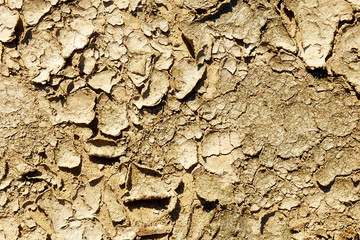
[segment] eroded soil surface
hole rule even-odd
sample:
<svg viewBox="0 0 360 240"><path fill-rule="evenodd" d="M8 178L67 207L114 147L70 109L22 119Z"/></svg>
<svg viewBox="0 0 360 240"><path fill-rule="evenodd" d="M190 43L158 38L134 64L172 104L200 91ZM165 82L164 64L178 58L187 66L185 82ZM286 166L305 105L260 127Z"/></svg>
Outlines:
<svg viewBox="0 0 360 240"><path fill-rule="evenodd" d="M360 205L360 21L360 2L355 0L136 0L0 0L0 239L44 240L49 239L68 240L192 239L359 239Z"/></svg>

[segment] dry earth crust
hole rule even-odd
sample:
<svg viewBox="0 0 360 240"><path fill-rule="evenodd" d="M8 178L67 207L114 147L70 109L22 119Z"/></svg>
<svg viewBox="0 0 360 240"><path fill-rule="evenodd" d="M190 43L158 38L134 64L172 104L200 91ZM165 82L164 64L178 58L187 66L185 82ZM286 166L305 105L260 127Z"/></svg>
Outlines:
<svg viewBox="0 0 360 240"><path fill-rule="evenodd" d="M360 225L360 2L355 0L76 0L0 0L0 239L11 240L58 240L210 239L359 239Z"/></svg>

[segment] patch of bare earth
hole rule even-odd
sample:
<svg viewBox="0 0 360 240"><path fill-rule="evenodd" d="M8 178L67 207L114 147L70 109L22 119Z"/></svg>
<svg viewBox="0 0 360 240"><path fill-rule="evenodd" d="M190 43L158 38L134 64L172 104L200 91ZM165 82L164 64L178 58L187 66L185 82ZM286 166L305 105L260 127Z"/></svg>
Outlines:
<svg viewBox="0 0 360 240"><path fill-rule="evenodd" d="M352 0L251 0L245 1L233 0L0 0L0 239L45 240L50 239L68 240L198 239L359 239L360 203L360 99L360 43L359 2Z"/></svg>

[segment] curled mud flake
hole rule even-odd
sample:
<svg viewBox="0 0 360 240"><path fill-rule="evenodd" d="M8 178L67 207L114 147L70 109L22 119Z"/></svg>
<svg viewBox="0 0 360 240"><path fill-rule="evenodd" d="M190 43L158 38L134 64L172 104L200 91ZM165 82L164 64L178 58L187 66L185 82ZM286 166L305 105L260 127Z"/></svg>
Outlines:
<svg viewBox="0 0 360 240"><path fill-rule="evenodd" d="M24 19L27 25L36 25L45 14L49 12L52 6L51 2L44 0L26 0L24 3L23 9Z"/></svg>
<svg viewBox="0 0 360 240"><path fill-rule="evenodd" d="M39 198L37 202L39 207L44 211L46 215L49 219L46 219L51 221L53 229L56 233L60 232L63 228L67 226L68 222L69 219L73 216L73 212L70 203L64 200L59 200L57 199L48 192L47 192Z"/></svg>
<svg viewBox="0 0 360 240"><path fill-rule="evenodd" d="M95 115L94 109L95 103L95 99L96 95L93 91L87 88L83 88L69 95L66 100L64 107L60 101L51 103L52 108L55 110L54 122L57 123L66 122L81 123L88 124L94 119Z"/></svg>
<svg viewBox="0 0 360 240"><path fill-rule="evenodd" d="M349 211L349 215L353 218L357 220L360 220L360 202L356 202L355 204L350 207Z"/></svg>
<svg viewBox="0 0 360 240"><path fill-rule="evenodd" d="M232 58L227 58L224 63L223 66L223 68L227 70L233 75L234 75L236 70L237 70L237 63L236 59Z"/></svg>
<svg viewBox="0 0 360 240"><path fill-rule="evenodd" d="M147 55L135 55L130 61L128 65L128 75L136 87L141 87L149 77L151 69L151 64L152 60L151 56Z"/></svg>
<svg viewBox="0 0 360 240"><path fill-rule="evenodd" d="M353 26L346 26L341 29L340 35L337 39L334 47L333 54L327 62L327 68L333 72L337 74L344 75L347 79L355 88L357 92L360 92L360 65L359 60L360 52L359 48L360 42L360 37L358 33L360 29L360 24Z"/></svg>
<svg viewBox="0 0 360 240"><path fill-rule="evenodd" d="M232 153L224 155L214 156L207 157L202 164L206 170L212 173L214 173L221 176L224 176L224 179L233 180L231 181L235 181L239 178L237 178L235 170L232 165L236 159L242 154L236 151L233 151Z"/></svg>
<svg viewBox="0 0 360 240"><path fill-rule="evenodd" d="M283 71L289 72L293 72L297 70L302 67L303 67L303 64L294 56L285 52L281 51L280 52L279 54L272 57L269 62L270 67L275 71L280 72L285 72Z"/></svg>
<svg viewBox="0 0 360 240"><path fill-rule="evenodd" d="M120 44L116 42L112 42L114 43L110 43L108 47L110 59L113 60L118 60L122 58L127 52L127 50L125 46Z"/></svg>
<svg viewBox="0 0 360 240"><path fill-rule="evenodd" d="M231 152L234 148L231 143L230 141L230 137L228 132L222 132L219 136L220 149L220 153L223 154L227 154Z"/></svg>
<svg viewBox="0 0 360 240"><path fill-rule="evenodd" d="M160 71L163 70L169 70L174 61L174 59L171 53L163 53L155 63L154 67L155 69Z"/></svg>
<svg viewBox="0 0 360 240"><path fill-rule="evenodd" d="M89 77L88 82L88 83L92 88L97 89L103 90L104 92L109 93L110 93L112 88L116 83L116 79L115 81L114 77L116 73L114 71L110 70L107 70L100 72L93 75Z"/></svg>
<svg viewBox="0 0 360 240"><path fill-rule="evenodd" d="M141 1L142 0L131 0L129 3L129 10L133 12L136 10Z"/></svg>
<svg viewBox="0 0 360 240"><path fill-rule="evenodd" d="M73 30L67 30L63 29L65 30L60 30L59 38L58 39L62 46L62 54L64 58L66 58L70 57L74 50L81 49L85 47L88 42L88 38L85 36Z"/></svg>
<svg viewBox="0 0 360 240"><path fill-rule="evenodd" d="M0 238L4 239L5 240L14 240L18 239L19 233L20 233L19 228L19 223L13 218L3 218L1 219L0 220L0 227L1 225L0 234Z"/></svg>
<svg viewBox="0 0 360 240"><path fill-rule="evenodd" d="M149 168L138 166L133 164L129 167L131 168L128 176L126 185L127 191L122 198L126 203L142 200L166 199L175 197L175 189L180 185L180 179L177 177L171 177L165 181L161 179L161 175L159 172Z"/></svg>
<svg viewBox="0 0 360 240"><path fill-rule="evenodd" d="M94 56L94 50L90 49L86 49L88 50L85 50L80 59L80 66L79 66L81 71L86 74L90 74L92 73L94 69L96 64L96 60Z"/></svg>
<svg viewBox="0 0 360 240"><path fill-rule="evenodd" d="M107 19L108 23L114 26L120 26L124 24L124 20L122 16L121 11L117 9L115 9L111 14L107 15Z"/></svg>
<svg viewBox="0 0 360 240"><path fill-rule="evenodd" d="M111 219L113 223L127 224L128 218L126 213L125 208L122 204L118 202L117 198L117 194L109 189L110 188L106 188L104 191L103 196L103 200L106 205Z"/></svg>
<svg viewBox="0 0 360 240"><path fill-rule="evenodd" d="M257 189L260 194L264 195L271 190L272 187L276 185L277 179L274 173L269 171L261 171L257 172L255 177L254 180L254 185Z"/></svg>
<svg viewBox="0 0 360 240"><path fill-rule="evenodd" d="M8 0L7 3L8 7L13 10L16 9L21 9L23 5L23 0Z"/></svg>
<svg viewBox="0 0 360 240"><path fill-rule="evenodd" d="M135 240L137 236L137 234L133 228L131 227L123 229L120 232L119 230L117 234L114 238L114 240L125 240L123 239L130 240Z"/></svg>
<svg viewBox="0 0 360 240"><path fill-rule="evenodd" d="M289 210L289 211L293 208L299 206L301 202L299 199L291 198L285 198L285 199L281 201L281 203L279 207L279 209L284 210Z"/></svg>
<svg viewBox="0 0 360 240"><path fill-rule="evenodd" d="M64 168L71 169L80 166L81 162L81 155L77 153L75 149L69 144L66 144L62 146L56 156L57 160L57 164L60 168Z"/></svg>
<svg viewBox="0 0 360 240"><path fill-rule="evenodd" d="M189 169L198 163L198 159L197 154L198 154L197 150L197 146L196 142L192 140L188 140L182 137L178 137L174 139L175 143L171 150L171 154L185 169Z"/></svg>
<svg viewBox="0 0 360 240"><path fill-rule="evenodd" d="M141 55L134 57L129 63L128 70L133 73L143 76L145 76L147 71L146 70L147 60L149 57L142 55Z"/></svg>
<svg viewBox="0 0 360 240"><path fill-rule="evenodd" d="M80 18L78 18L74 20L70 23L71 28L75 30L79 33L87 37L88 37L94 32L95 28L95 27L92 22L92 21Z"/></svg>
<svg viewBox="0 0 360 240"><path fill-rule="evenodd" d="M193 61L185 60L181 60L183 61L175 62L174 65L171 69L171 74L174 78L175 90L175 95L177 99L182 99L186 97L195 87L199 80L202 79L206 69L206 65L198 65Z"/></svg>
<svg viewBox="0 0 360 240"><path fill-rule="evenodd" d="M16 166L16 170L17 170L20 176L23 176L32 172L35 172L36 170L35 168L30 165L25 163L21 163Z"/></svg>
<svg viewBox="0 0 360 240"><path fill-rule="evenodd" d="M96 106L96 110L98 114L98 121L99 119L98 127L101 132L107 135L114 136L119 136L122 130L126 129L129 125L127 117L127 107L125 103L120 103L110 99L106 94L101 94Z"/></svg>
<svg viewBox="0 0 360 240"><path fill-rule="evenodd" d="M360 198L358 192L359 194L359 187L357 186L355 187L353 182L349 179L336 179L333 185L332 185L327 197L333 199L338 200L341 202L346 202L344 203L358 201Z"/></svg>
<svg viewBox="0 0 360 240"><path fill-rule="evenodd" d="M206 24L202 23L195 23L190 25L184 24L183 23L181 27L182 31L182 39L189 51L190 55L197 60L198 63L201 64L211 59L212 52L213 40L212 34L214 34Z"/></svg>
<svg viewBox="0 0 360 240"><path fill-rule="evenodd" d="M332 44L336 30L340 21L352 20L352 7L348 2L341 0L334 1L329 5L326 0L322 0L318 2L307 1L303 4L295 1L289 1L285 4L288 9L292 11L298 25L298 30L296 34L297 45L300 47L300 55L303 59L306 65L310 68L321 68L325 67L325 61L331 50Z"/></svg>
<svg viewBox="0 0 360 240"><path fill-rule="evenodd" d="M160 103L162 99L166 94L169 88L169 77L166 73L158 71L153 71L151 77L149 84L146 89L142 94L141 99L137 100L135 104L139 109L143 107L143 106L150 107L156 106L156 105Z"/></svg>
<svg viewBox="0 0 360 240"><path fill-rule="evenodd" d="M1 161L0 164L0 180L4 179L6 177L7 171L8 166L6 161Z"/></svg>
<svg viewBox="0 0 360 240"><path fill-rule="evenodd" d="M244 193L237 191L232 184L232 180L220 176L203 172L195 176L195 190L197 195L201 198L208 202L214 202L218 201L222 205L234 203L241 203L244 199L245 196Z"/></svg>
<svg viewBox="0 0 360 240"><path fill-rule="evenodd" d="M266 29L264 34L262 38L262 41L271 45L275 47L283 49L293 53L295 53L297 49L296 45L294 41L289 35L281 20L279 19L275 19L271 21L266 25Z"/></svg>
<svg viewBox="0 0 360 240"><path fill-rule="evenodd" d="M25 67L29 70L29 74L31 78L39 77L34 82L43 84L50 80L47 75L51 74L53 75L58 74L65 64L65 60L61 54L61 47L56 38L46 31L43 31L39 33L31 33L32 37L28 41L28 45L19 45L19 50L22 54L21 55L21 59Z"/></svg>
<svg viewBox="0 0 360 240"><path fill-rule="evenodd" d="M185 0L184 2L186 6L187 6L193 9L204 9L213 7L219 2L216 0L202 0L198 1L194 0Z"/></svg>
<svg viewBox="0 0 360 240"><path fill-rule="evenodd" d="M17 11L12 11L8 8L5 6L0 6L0 42L6 43L14 40L16 36L15 35L15 28L18 23L19 19L19 15Z"/></svg>
<svg viewBox="0 0 360 240"><path fill-rule="evenodd" d="M347 150L342 153L335 149L328 150L325 154L325 164L321 166L321 167L315 174L316 179L320 185L324 186L328 186L338 176L342 176L347 175L352 173L352 171L358 170L360 165L359 150L358 148L351 150Z"/></svg>
<svg viewBox="0 0 360 240"><path fill-rule="evenodd" d="M161 29L159 30L165 33L169 31L169 25L167 21L163 17L159 16L156 17L152 20L151 24L153 31L157 29Z"/></svg>
<svg viewBox="0 0 360 240"><path fill-rule="evenodd" d="M172 226L170 225L158 224L159 225L151 226L146 226L140 227L136 234L141 237L157 235L163 235L171 233L172 229Z"/></svg>
<svg viewBox="0 0 360 240"><path fill-rule="evenodd" d="M40 73L31 80L33 83L40 84L47 84L45 83L49 82L50 78L50 72L47 70L42 70Z"/></svg>
<svg viewBox="0 0 360 240"><path fill-rule="evenodd" d="M278 211L270 213L264 216L262 220L262 224L260 228L260 233L273 239L279 238L281 235L281 238L290 238L290 233L288 225L288 219L285 214L279 211Z"/></svg>
<svg viewBox="0 0 360 240"><path fill-rule="evenodd" d="M216 83L216 95L214 96L218 96L229 92L235 90L237 85L240 81L240 79L232 74L227 70L225 69L221 69L219 75L220 73L220 77Z"/></svg>
<svg viewBox="0 0 360 240"><path fill-rule="evenodd" d="M64 58L67 58L71 56L71 55L75 50L84 48L88 42L88 39L95 29L94 26L90 20L88 20L80 18L81 19L77 19L70 23L71 28L69 28L61 29L59 33L58 39L62 46L62 54Z"/></svg>
<svg viewBox="0 0 360 240"><path fill-rule="evenodd" d="M95 157L112 158L116 158L121 156L124 155L127 147L124 145L122 145L113 141L110 141L98 139L93 139L95 140L90 140L86 143L84 147L89 156Z"/></svg>
<svg viewBox="0 0 360 240"><path fill-rule="evenodd" d="M58 230L54 235L54 239L68 239L79 240L83 239L84 226L83 226L81 221L72 221L66 226L68 227Z"/></svg>
<svg viewBox="0 0 360 240"><path fill-rule="evenodd" d="M115 0L113 1L114 3L117 7L118 8L121 10L126 9L129 7L129 1L131 0Z"/></svg>
<svg viewBox="0 0 360 240"><path fill-rule="evenodd" d="M210 133L212 134L207 134L204 138L202 142L201 148L202 156L204 157L208 157L214 155L219 155L220 153L220 144L219 133Z"/></svg>
<svg viewBox="0 0 360 240"><path fill-rule="evenodd" d="M268 9L264 8L258 8L255 10L245 2L241 1L237 1L236 5L232 7L232 11L221 14L219 18L215 18L210 24L212 26L224 35L230 38L234 38L239 40L243 42L241 46L242 51L244 56L249 56L255 47L259 45L261 35L261 31L262 27L266 24L267 18L270 14Z"/></svg>
<svg viewBox="0 0 360 240"><path fill-rule="evenodd" d="M94 219L95 213L89 206L87 206L84 200L82 200L81 196L77 195L79 196L74 200L72 207L75 212L74 217L78 220L90 219Z"/></svg>
<svg viewBox="0 0 360 240"><path fill-rule="evenodd" d="M144 34L142 32L138 31L133 31L135 32L130 33L128 37L125 40L125 44L130 53L137 54L150 54L154 51L153 50L150 45L148 40Z"/></svg>

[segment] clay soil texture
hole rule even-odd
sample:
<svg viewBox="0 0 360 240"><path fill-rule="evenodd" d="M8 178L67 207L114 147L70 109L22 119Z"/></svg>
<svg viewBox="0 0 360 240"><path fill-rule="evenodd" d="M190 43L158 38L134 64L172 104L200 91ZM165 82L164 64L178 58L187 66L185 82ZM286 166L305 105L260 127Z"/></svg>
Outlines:
<svg viewBox="0 0 360 240"><path fill-rule="evenodd" d="M65 0L0 0L0 240L66 240L205 239L288 239L301 240L314 239L359 240L360 227L360 2L355 0Z"/></svg>

